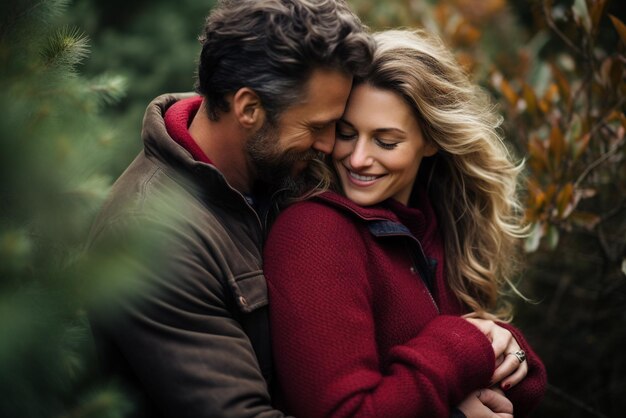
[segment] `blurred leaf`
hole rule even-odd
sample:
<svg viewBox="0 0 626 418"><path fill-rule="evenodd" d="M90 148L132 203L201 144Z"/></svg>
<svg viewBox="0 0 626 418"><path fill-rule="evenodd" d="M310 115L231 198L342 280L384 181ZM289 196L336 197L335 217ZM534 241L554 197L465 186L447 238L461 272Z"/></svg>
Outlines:
<svg viewBox="0 0 626 418"><path fill-rule="evenodd" d="M569 216L569 220L575 224L588 230L592 230L599 223L601 219L598 215L590 212L576 210Z"/></svg>
<svg viewBox="0 0 626 418"><path fill-rule="evenodd" d="M576 139L572 146L573 152L573 161L578 161L581 156L586 150L589 144L591 137L591 133L586 133L585 135L579 136L577 140Z"/></svg>
<svg viewBox="0 0 626 418"><path fill-rule="evenodd" d="M533 90L527 83L523 83L522 90L522 96L526 104L526 109L531 115L536 116L538 108L536 96Z"/></svg>
<svg viewBox="0 0 626 418"><path fill-rule="evenodd" d="M591 8L590 12L591 24L594 32L597 32L598 27L606 4L606 0L590 0Z"/></svg>
<svg viewBox="0 0 626 418"><path fill-rule="evenodd" d="M597 190L592 188L577 188L576 191L576 198L577 200L586 199L593 197L597 195Z"/></svg>
<svg viewBox="0 0 626 418"><path fill-rule="evenodd" d="M577 113L573 117L568 130L566 133L565 138L568 146L572 147L575 142L580 138L582 130L582 123L581 119Z"/></svg>
<svg viewBox="0 0 626 418"><path fill-rule="evenodd" d="M558 194L556 202L557 206L558 216L561 219L565 219L570 214L573 209L574 193L574 187L572 183L567 183L561 190Z"/></svg>
<svg viewBox="0 0 626 418"><path fill-rule="evenodd" d="M547 150L544 145L543 141L539 140L535 135L529 140L528 147L528 151L530 158L530 162L537 171L541 172L548 168L548 161Z"/></svg>
<svg viewBox="0 0 626 418"><path fill-rule="evenodd" d="M511 107L516 107L519 98L509 83L504 78L501 73L497 72L492 75L491 81L493 85L498 91L502 93L507 100Z"/></svg>
<svg viewBox="0 0 626 418"><path fill-rule="evenodd" d="M555 173L557 172L562 163L563 158L566 145L564 136L558 124L554 123L550 134L549 143L549 159L551 166Z"/></svg>
<svg viewBox="0 0 626 418"><path fill-rule="evenodd" d="M556 65L552 64L551 66L552 72L556 80L560 95L565 102L567 104L571 103L571 90L570 85L566 77Z"/></svg>
<svg viewBox="0 0 626 418"><path fill-rule="evenodd" d="M559 241L559 238L560 234L558 228L554 225L550 225L549 224L548 229L546 236L546 243L547 245L550 250L554 250L557 246Z"/></svg>
<svg viewBox="0 0 626 418"><path fill-rule="evenodd" d="M475 23L485 23L485 21L489 20L503 10L506 5L506 0L453 0L465 16Z"/></svg>
<svg viewBox="0 0 626 418"><path fill-rule="evenodd" d="M618 33L622 43L626 45L626 25L619 19L615 16L611 15L609 15L609 17Z"/></svg>
<svg viewBox="0 0 626 418"><path fill-rule="evenodd" d="M592 28L592 24L591 19L587 5L586 0L574 0L572 7L572 11L574 15L575 20L578 24L583 26L587 33L591 33Z"/></svg>
<svg viewBox="0 0 626 418"><path fill-rule="evenodd" d="M453 38L455 42L459 45L471 46L476 44L479 40L481 36L481 31L476 27L469 22L465 20L461 20L458 24L453 34Z"/></svg>
<svg viewBox="0 0 626 418"><path fill-rule="evenodd" d="M98 387L84 395L73 408L58 418L121 418L129 416L134 408L133 404L127 398L119 389L112 387Z"/></svg>
<svg viewBox="0 0 626 418"><path fill-rule="evenodd" d="M554 83L550 83L544 94L544 97L540 100L538 100L538 106L542 113L545 114L549 113L553 103L555 102L558 97L558 86Z"/></svg>
<svg viewBox="0 0 626 418"><path fill-rule="evenodd" d="M0 272L7 274L18 270L28 265L32 260L32 255L33 243L31 238L25 230L0 230L0 266ZM8 280L8 276L4 276L4 281Z"/></svg>

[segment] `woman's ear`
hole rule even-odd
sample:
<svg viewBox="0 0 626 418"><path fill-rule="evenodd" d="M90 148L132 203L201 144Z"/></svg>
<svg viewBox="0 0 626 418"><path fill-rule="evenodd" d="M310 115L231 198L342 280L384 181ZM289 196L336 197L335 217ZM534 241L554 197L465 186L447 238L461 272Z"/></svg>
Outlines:
<svg viewBox="0 0 626 418"><path fill-rule="evenodd" d="M424 150L423 155L426 157L430 157L436 154L438 150L434 142L430 141L427 141L424 145Z"/></svg>
<svg viewBox="0 0 626 418"><path fill-rule="evenodd" d="M235 117L241 126L247 129L258 129L263 125L265 117L265 111L262 105L260 98L255 91L247 87L243 87L235 93L232 99L232 105Z"/></svg>

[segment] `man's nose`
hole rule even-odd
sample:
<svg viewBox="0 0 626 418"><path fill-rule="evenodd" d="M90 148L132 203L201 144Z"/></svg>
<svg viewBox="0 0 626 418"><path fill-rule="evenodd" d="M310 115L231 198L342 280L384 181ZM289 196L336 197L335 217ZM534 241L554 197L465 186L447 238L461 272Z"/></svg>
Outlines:
<svg viewBox="0 0 626 418"><path fill-rule="evenodd" d="M324 129L316 138L312 146L312 148L316 150L325 154L329 154L332 153L335 142L335 125L333 124Z"/></svg>

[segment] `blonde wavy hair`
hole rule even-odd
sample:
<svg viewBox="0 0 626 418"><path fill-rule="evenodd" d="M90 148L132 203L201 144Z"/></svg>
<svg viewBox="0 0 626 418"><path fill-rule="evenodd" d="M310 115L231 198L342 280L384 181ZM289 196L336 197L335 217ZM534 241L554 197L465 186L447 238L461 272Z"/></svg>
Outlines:
<svg viewBox="0 0 626 418"><path fill-rule="evenodd" d="M522 211L517 195L517 182L523 163L515 164L498 131L502 121L487 93L473 83L438 37L421 30L389 30L374 34L376 45L373 61L365 76L355 79L355 85L366 83L376 88L393 92L401 96L413 110L419 122L425 139L436 145L438 154L422 160L417 182L425 185L436 213L445 248L447 281L456 296L474 312L474 316L507 321L512 317L512 306L503 296L511 291L526 300L511 281L519 266L519 238L526 236L527 230L522 221ZM341 192L340 185L328 157L325 165L319 160L309 166L307 188L299 190L295 199L289 202L307 199L329 189Z"/></svg>
<svg viewBox="0 0 626 418"><path fill-rule="evenodd" d="M423 159L418 181L425 184L437 215L445 246L447 276L450 286L459 299L480 316L504 320L511 319L511 305L500 297L507 289L519 294L511 280L519 265L517 261L519 238L525 237L526 229L522 222L521 209L517 196L517 179L523 164L515 164L499 133L502 120L484 91L473 83L438 37L419 30L390 30L374 34L376 49L369 73L355 83L368 83L374 87L395 92L413 108L426 140L435 144L438 150L435 156Z"/></svg>
<svg viewBox="0 0 626 418"><path fill-rule="evenodd" d="M457 297L478 316L506 321L512 319L512 306L503 296L511 291L524 299L511 280L519 268L519 238L526 236L527 230L522 221L522 211L516 192L518 176L522 170L522 163L515 164L499 133L502 120L486 93L472 82L439 38L422 30L389 30L374 34L376 48L370 69L363 78L355 79L355 85L366 83L376 88L393 92L401 96L413 110L420 124L425 139L436 145L438 154L422 160L417 182L425 185L436 213L444 242L448 283ZM307 189L299 189L298 197L290 201L307 199L329 189L341 192L337 177L333 174L332 163L327 159L326 164L317 161L309 166Z"/></svg>

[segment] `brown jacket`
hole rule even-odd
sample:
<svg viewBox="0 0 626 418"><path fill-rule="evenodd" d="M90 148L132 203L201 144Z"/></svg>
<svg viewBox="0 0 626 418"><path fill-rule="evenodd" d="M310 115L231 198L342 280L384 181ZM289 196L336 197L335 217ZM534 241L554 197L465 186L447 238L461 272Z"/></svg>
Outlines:
<svg viewBox="0 0 626 418"><path fill-rule="evenodd" d="M140 261L140 278L145 287L128 298L121 298L112 306L94 311L90 317L96 343L106 371L119 377L139 401L138 417L280 417L284 415L271 407L267 383L271 370L269 336L267 325L267 291L262 269L262 244L264 232L259 216L240 193L232 188L214 166L195 161L188 152L168 135L163 118L166 109L183 96L163 95L154 100L146 111L143 128L144 149L115 183L91 234L92 251L96 251L100 243L113 239L124 245L131 241L130 232L134 227L150 232L151 240L158 243L159 253L148 256L129 245L130 257Z"/></svg>

